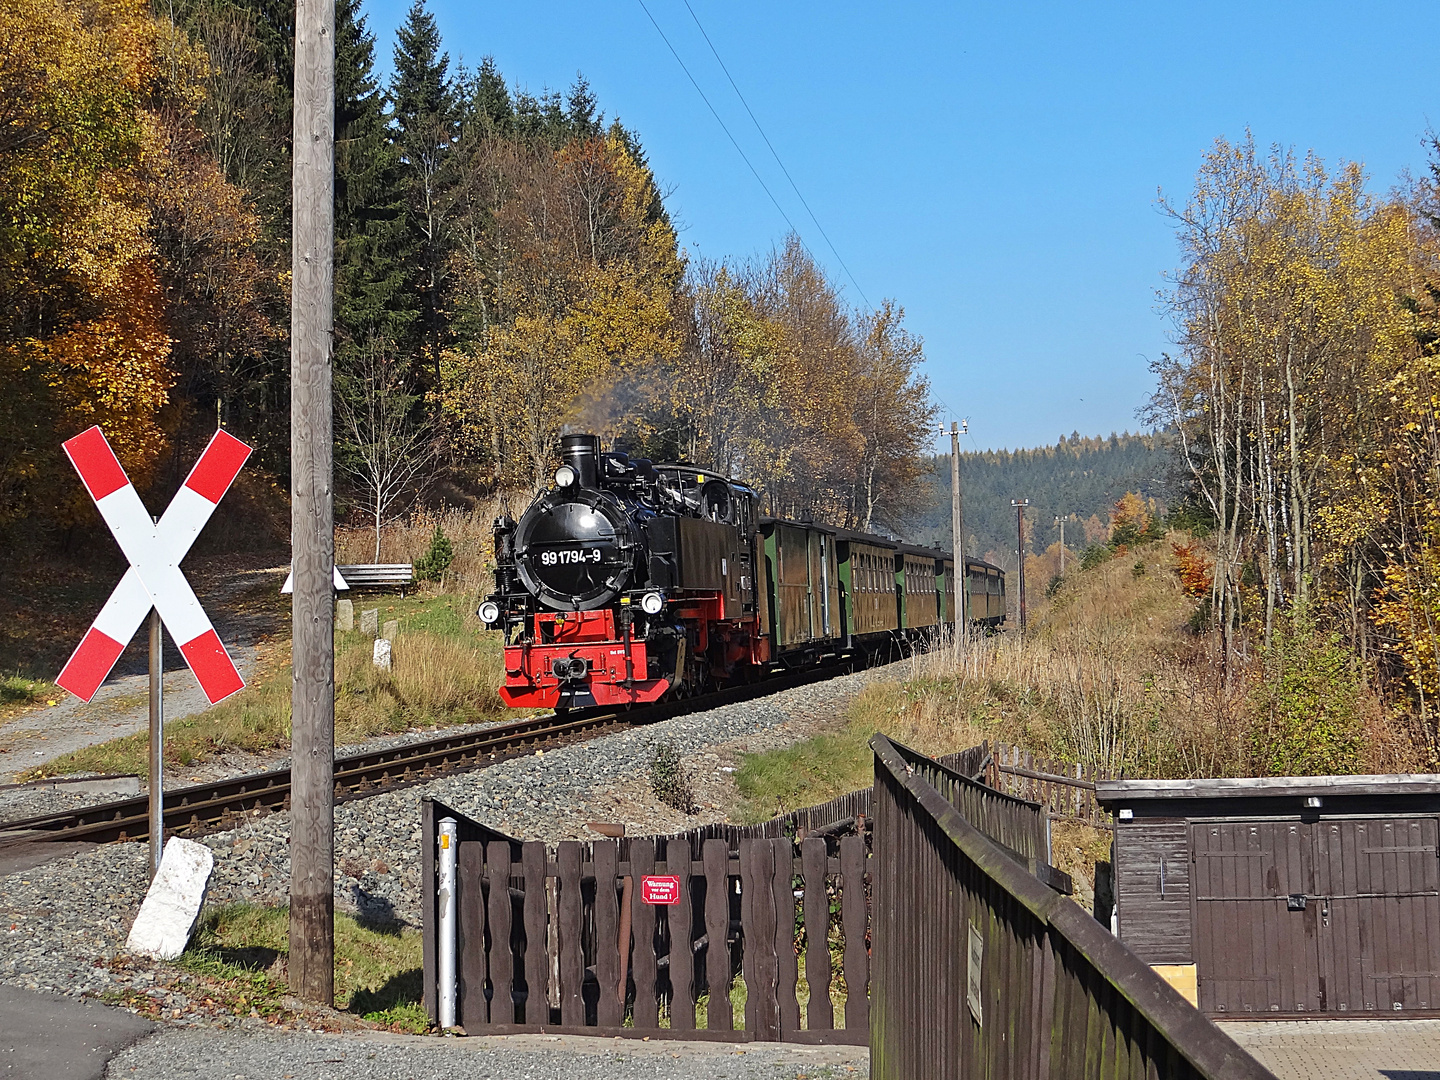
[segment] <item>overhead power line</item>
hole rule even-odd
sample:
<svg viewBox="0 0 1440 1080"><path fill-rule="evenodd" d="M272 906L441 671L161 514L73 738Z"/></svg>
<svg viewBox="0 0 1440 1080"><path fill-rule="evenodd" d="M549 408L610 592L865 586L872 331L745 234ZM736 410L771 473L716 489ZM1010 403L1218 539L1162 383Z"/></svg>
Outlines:
<svg viewBox="0 0 1440 1080"><path fill-rule="evenodd" d="M776 162L826 243L867 306L873 309L873 306L821 224L784 164L717 50L688 0L684 0L687 9L733 89Z"/></svg>
<svg viewBox="0 0 1440 1080"><path fill-rule="evenodd" d="M712 114L773 204L784 219L792 232L798 237L800 233L741 147L660 26L643 0L637 0L659 35L667 46Z"/></svg>

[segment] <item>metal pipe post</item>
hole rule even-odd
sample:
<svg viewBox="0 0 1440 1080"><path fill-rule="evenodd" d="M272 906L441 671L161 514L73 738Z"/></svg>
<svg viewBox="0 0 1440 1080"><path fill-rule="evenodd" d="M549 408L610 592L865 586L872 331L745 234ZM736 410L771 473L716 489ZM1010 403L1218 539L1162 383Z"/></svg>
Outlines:
<svg viewBox="0 0 1440 1080"><path fill-rule="evenodd" d="M163 636L161 619L157 609L152 608L149 619L149 830L150 872L152 881L158 873L164 847L163 824Z"/></svg>
<svg viewBox="0 0 1440 1080"><path fill-rule="evenodd" d="M438 858L439 894L438 915L439 945L438 970L438 1013L439 1025L442 1030L454 1027L457 1022L457 987L456 983L457 923L456 885L458 821L454 818L447 817L439 821L438 840L439 847Z"/></svg>

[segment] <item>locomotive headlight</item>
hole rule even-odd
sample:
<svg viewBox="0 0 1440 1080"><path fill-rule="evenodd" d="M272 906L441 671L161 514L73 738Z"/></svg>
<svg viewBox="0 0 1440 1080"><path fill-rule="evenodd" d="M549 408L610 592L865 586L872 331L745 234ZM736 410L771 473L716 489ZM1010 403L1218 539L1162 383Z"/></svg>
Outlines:
<svg viewBox="0 0 1440 1080"><path fill-rule="evenodd" d="M558 487L565 488L569 487L576 482L577 476L574 470L568 465L561 465L557 470L554 476L555 482Z"/></svg>
<svg viewBox="0 0 1440 1080"><path fill-rule="evenodd" d="M495 623L499 620L501 612L498 604L493 601L487 600L480 605L477 613L480 620L487 625Z"/></svg>
<svg viewBox="0 0 1440 1080"><path fill-rule="evenodd" d="M657 592L647 592L641 599L640 604L641 608L646 614L653 615L657 614L664 608L664 599L661 593Z"/></svg>

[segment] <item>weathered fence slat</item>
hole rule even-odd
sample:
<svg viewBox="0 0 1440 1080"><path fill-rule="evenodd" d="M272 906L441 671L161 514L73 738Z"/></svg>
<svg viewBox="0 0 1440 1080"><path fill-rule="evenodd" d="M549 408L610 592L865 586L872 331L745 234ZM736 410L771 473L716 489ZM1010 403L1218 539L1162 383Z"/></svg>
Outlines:
<svg viewBox="0 0 1440 1080"><path fill-rule="evenodd" d="M632 917L633 933L632 967L635 991L633 1010L634 1028L649 1030L659 1027L658 978L658 965L654 944L657 923L655 906L642 901L637 888L632 895ZM630 840L630 863L639 887L642 877L655 874L655 841L646 839Z"/></svg>
<svg viewBox="0 0 1440 1080"><path fill-rule="evenodd" d="M776 993L781 1036L801 1030L797 996L798 969L794 944L796 925L796 905L793 889L794 871L793 844L789 838L778 838L771 841L774 862L773 897L776 921L774 943L776 962Z"/></svg>
<svg viewBox="0 0 1440 1080"><path fill-rule="evenodd" d="M585 1022L583 995L583 962L580 845L578 841L563 841L558 845L557 858L558 902L559 980L561 1023L567 1026L582 1026Z"/></svg>
<svg viewBox="0 0 1440 1080"><path fill-rule="evenodd" d="M593 843L592 855L596 878L594 919L595 931L595 970L599 994L596 1011L598 1025L602 1027L619 1027L623 1021L625 988L619 985L621 949L628 947L628 942L619 942L619 911L616 882L619 859L618 843L612 839Z"/></svg>
<svg viewBox="0 0 1440 1080"><path fill-rule="evenodd" d="M730 893L729 884L729 846L723 839L708 839L703 842L703 859L705 870L705 918L706 934L707 1030L733 1031L733 1012L729 994L732 971L728 938Z"/></svg>
<svg viewBox="0 0 1440 1080"><path fill-rule="evenodd" d="M776 910L773 892L776 869L774 845L764 841L743 841L740 846L742 905L744 897L750 897L749 918L743 920L745 928L744 956L747 988L746 1013L746 1030L762 1041L779 1041L781 1033L777 989L777 957L771 946L776 936Z"/></svg>
<svg viewBox="0 0 1440 1080"><path fill-rule="evenodd" d="M524 882L523 922L526 940L524 959L524 977L526 985L525 1024L544 1024L549 1022L548 993L548 952L546 944L549 918L546 884L546 845L542 842L528 842L522 845L522 871Z"/></svg>
<svg viewBox="0 0 1440 1080"><path fill-rule="evenodd" d="M667 871L679 879L679 903L667 907L669 938L669 979L671 987L670 1025L673 1030L695 1030L693 925L694 913L691 885L691 849L689 841L684 839L670 839L666 847Z"/></svg>
<svg viewBox="0 0 1440 1080"><path fill-rule="evenodd" d="M843 966L846 989L845 1024L847 1029L867 1030L869 1022L869 957L866 940L867 907L865 873L865 840L863 836L843 837L840 843L842 885L842 927L844 938Z"/></svg>
<svg viewBox="0 0 1440 1080"><path fill-rule="evenodd" d="M491 1023L496 1024L511 1024L515 1022L513 983L512 924L512 902L509 888L511 851L509 841L490 841L486 850L489 887L488 915L490 928Z"/></svg>
<svg viewBox="0 0 1440 1080"><path fill-rule="evenodd" d="M804 882L804 919L806 930L806 959L805 970L809 991L806 1020L809 1030L827 1030L833 1028L833 1007L830 999L831 965L828 943L829 903L826 887L827 845L822 838L808 838L801 844Z"/></svg>
<svg viewBox="0 0 1440 1080"><path fill-rule="evenodd" d="M486 920L482 887L484 845L479 841L460 841L457 852L458 914L457 952L459 966L457 1014L461 1025L469 1033L490 1023L486 989L487 973Z"/></svg>

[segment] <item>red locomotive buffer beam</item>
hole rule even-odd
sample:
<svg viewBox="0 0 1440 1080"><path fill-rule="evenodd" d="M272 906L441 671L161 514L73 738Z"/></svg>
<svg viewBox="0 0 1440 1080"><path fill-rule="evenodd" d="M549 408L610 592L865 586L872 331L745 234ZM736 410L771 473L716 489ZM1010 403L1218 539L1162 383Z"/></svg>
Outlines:
<svg viewBox="0 0 1440 1080"><path fill-rule="evenodd" d="M617 629L615 612L608 610L540 614L534 618L535 642L505 647L506 680L498 693L510 707L553 708L561 701L562 690L587 691L597 706L654 703L669 689L670 680L663 678L648 679L648 656L645 642L625 642ZM573 704L590 704L581 691Z"/></svg>

